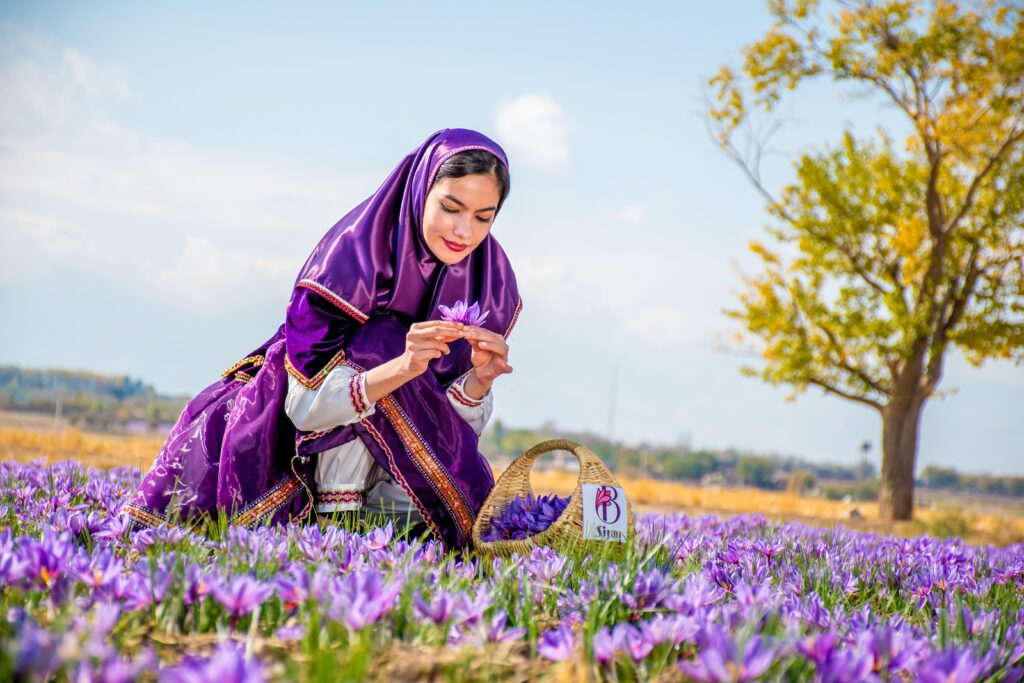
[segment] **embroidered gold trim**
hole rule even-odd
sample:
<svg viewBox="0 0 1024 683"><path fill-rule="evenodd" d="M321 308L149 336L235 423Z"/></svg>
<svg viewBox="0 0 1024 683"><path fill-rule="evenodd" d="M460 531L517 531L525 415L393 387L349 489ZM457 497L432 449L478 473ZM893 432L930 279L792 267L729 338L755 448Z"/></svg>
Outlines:
<svg viewBox="0 0 1024 683"><path fill-rule="evenodd" d="M313 280L305 279L297 282L296 287L302 287L313 291L329 301L361 323L365 323L369 318L368 314L364 313L347 301L335 294L329 289Z"/></svg>
<svg viewBox="0 0 1024 683"><path fill-rule="evenodd" d="M166 523L166 520L144 508L135 504L129 504L125 506L125 513L133 520L147 527L155 527Z"/></svg>
<svg viewBox="0 0 1024 683"><path fill-rule="evenodd" d="M432 516L421 502L397 467L393 453L390 449L382 436L367 418L360 422L365 427L387 456L392 474L420 513L422 518L431 530L436 540L447 548L442 535Z"/></svg>
<svg viewBox="0 0 1024 683"><path fill-rule="evenodd" d="M264 362L264 356L260 355L256 355L247 357L239 361L228 368L221 374L221 377L226 377L234 373L243 367L251 363L254 368L262 366Z"/></svg>
<svg viewBox="0 0 1024 683"><path fill-rule="evenodd" d="M463 538L469 539L474 519L473 515L462 499L462 494L449 478L444 470L437 462L417 434L414 427L405 417L391 396L386 396L378 402L402 441L406 449L423 472L427 475L441 495L442 500L460 526Z"/></svg>
<svg viewBox="0 0 1024 683"><path fill-rule="evenodd" d="M311 378L305 377L291 362L287 354L285 356L285 367L287 372L304 386L310 389L317 389L331 371L346 358L344 349L340 349L327 363L324 367Z"/></svg>
<svg viewBox="0 0 1024 683"><path fill-rule="evenodd" d="M250 526L260 521L264 516L277 510L298 491L299 485L294 477L289 477L266 493L247 508L238 513L231 521L232 524L239 524L245 526Z"/></svg>
<svg viewBox="0 0 1024 683"><path fill-rule="evenodd" d="M234 379L241 382L246 383L252 380L253 378L252 376L243 371L239 371L234 374Z"/></svg>

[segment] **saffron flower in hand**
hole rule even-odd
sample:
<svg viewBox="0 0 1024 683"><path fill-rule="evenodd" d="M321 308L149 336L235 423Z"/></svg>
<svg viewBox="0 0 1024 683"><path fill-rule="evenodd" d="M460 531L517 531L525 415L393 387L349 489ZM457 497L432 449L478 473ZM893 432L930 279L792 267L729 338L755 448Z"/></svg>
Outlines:
<svg viewBox="0 0 1024 683"><path fill-rule="evenodd" d="M474 302L471 306L461 300L457 300L453 306L449 307L442 305L438 306L443 320L451 322L458 322L469 325L478 326L483 322L489 313L489 311L484 311L481 315L479 302Z"/></svg>

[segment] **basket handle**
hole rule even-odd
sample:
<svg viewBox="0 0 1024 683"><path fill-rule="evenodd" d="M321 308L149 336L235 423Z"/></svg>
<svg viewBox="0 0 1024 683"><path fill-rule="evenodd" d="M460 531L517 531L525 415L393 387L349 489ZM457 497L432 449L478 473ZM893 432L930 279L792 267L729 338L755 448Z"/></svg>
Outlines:
<svg viewBox="0 0 1024 683"><path fill-rule="evenodd" d="M534 463L539 456L552 451L561 450L572 452L580 463L582 476L584 466L598 470L610 479L614 479L612 474L603 463L592 451L579 443L568 439L552 439L541 442L532 447L510 464L506 471L509 476L520 476L529 482L529 473Z"/></svg>

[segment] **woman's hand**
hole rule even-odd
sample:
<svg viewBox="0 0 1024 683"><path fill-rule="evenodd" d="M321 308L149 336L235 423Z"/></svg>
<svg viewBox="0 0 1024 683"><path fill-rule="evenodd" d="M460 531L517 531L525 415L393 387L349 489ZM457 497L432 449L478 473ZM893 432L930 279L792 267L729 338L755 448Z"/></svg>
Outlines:
<svg viewBox="0 0 1024 683"><path fill-rule="evenodd" d="M450 351L447 343L463 337L464 324L444 321L426 321L413 323L406 336L406 347L403 355L398 358L399 366L401 373L411 379L426 372L430 361L443 355L447 355Z"/></svg>
<svg viewBox="0 0 1024 683"><path fill-rule="evenodd" d="M462 331L463 336L469 341L472 349L471 360L476 378L484 387L484 393L498 376L502 374L511 373L513 369L508 363L509 346L503 336L481 327L465 325Z"/></svg>

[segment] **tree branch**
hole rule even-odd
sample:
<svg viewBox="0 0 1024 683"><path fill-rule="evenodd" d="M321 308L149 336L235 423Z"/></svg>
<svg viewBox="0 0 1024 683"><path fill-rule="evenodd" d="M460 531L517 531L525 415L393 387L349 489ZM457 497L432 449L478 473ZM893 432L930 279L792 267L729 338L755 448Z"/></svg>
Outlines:
<svg viewBox="0 0 1024 683"><path fill-rule="evenodd" d="M944 311L950 307L950 313L938 327L931 348L930 356L925 373L924 391L930 395L941 379L942 366L949 333L958 323L965 311L982 270L978 264L980 240L972 244L967 271L959 289L952 284L939 310Z"/></svg>
<svg viewBox="0 0 1024 683"><path fill-rule="evenodd" d="M838 364L849 373L857 377L868 386L884 396L890 393L881 383L874 379L864 370L851 365L832 331L824 324L820 322L814 321L814 324L824 332L829 341L838 360Z"/></svg>
<svg viewBox="0 0 1024 683"><path fill-rule="evenodd" d="M827 393L831 393L838 396L870 407L882 413L884 409L882 405L877 402L867 398L838 389L825 382L814 377L807 378L807 383L813 385L821 387Z"/></svg>
<svg viewBox="0 0 1024 683"><path fill-rule="evenodd" d="M1007 138L981 171L974 177L965 196L964 201L957 213L945 228L945 232L950 232L955 229L963 218L973 205L976 194L985 178L1002 160L1004 156L1012 147L1016 143L1024 138L1024 127Z"/></svg>

